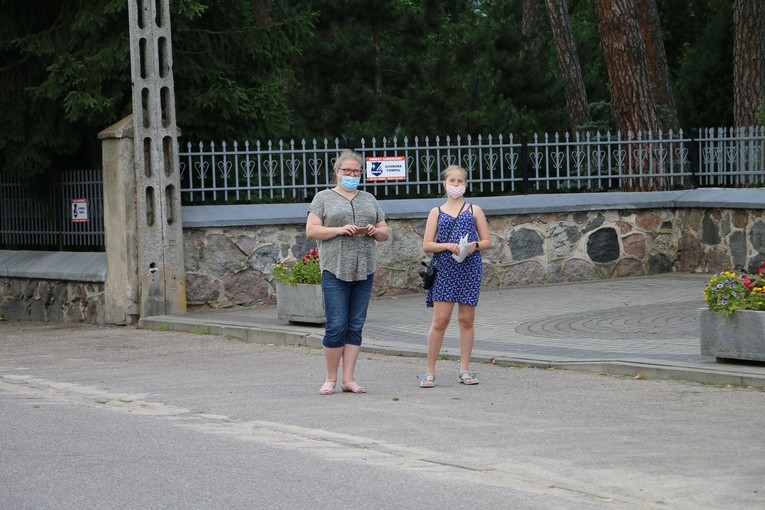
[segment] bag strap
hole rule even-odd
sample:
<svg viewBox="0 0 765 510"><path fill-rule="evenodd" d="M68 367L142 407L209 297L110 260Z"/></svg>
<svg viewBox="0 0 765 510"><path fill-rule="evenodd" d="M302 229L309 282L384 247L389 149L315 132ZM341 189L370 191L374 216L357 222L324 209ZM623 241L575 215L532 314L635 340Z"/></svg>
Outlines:
<svg viewBox="0 0 765 510"><path fill-rule="evenodd" d="M455 218L455 220L452 224L451 227L447 236L447 242L455 227L460 215L464 208L467 203L463 201L463 204ZM437 240L437 236L438 232L436 232L436 238Z"/></svg>

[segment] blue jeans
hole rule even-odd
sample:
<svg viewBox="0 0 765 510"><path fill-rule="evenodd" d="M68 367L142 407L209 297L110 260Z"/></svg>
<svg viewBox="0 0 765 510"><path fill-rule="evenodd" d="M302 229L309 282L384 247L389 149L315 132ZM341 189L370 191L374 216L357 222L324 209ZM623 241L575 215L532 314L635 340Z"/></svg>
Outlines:
<svg viewBox="0 0 765 510"><path fill-rule="evenodd" d="M365 321L375 274L370 274L366 280L348 282L337 279L330 271L322 271L322 282L326 320L326 327L323 342L324 347L333 348L339 348L347 344L359 346L362 341L362 329Z"/></svg>

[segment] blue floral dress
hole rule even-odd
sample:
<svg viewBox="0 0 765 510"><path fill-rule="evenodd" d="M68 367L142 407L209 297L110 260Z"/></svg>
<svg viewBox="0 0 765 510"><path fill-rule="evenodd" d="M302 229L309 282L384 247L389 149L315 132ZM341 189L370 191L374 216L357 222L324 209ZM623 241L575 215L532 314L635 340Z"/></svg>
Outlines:
<svg viewBox="0 0 765 510"><path fill-rule="evenodd" d="M426 300L427 307L432 307L434 301L440 301L453 302L476 306L478 302L482 276L482 259L479 251L475 251L461 262L457 262L448 251L433 254L433 260L437 269L434 285L427 293ZM472 205L455 218L439 209L436 243L458 243L461 237L468 233L468 242L474 242L478 241L475 218L472 213Z"/></svg>

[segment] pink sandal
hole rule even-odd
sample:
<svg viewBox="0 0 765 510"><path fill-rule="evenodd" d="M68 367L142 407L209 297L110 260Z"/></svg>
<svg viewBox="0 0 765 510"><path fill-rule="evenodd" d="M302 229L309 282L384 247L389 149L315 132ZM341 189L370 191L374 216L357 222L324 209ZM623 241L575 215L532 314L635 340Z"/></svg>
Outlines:
<svg viewBox="0 0 765 510"><path fill-rule="evenodd" d="M351 381L346 383L342 383L341 387L343 392L362 393L366 393L366 389L355 382Z"/></svg>
<svg viewBox="0 0 765 510"><path fill-rule="evenodd" d="M325 382L319 391L320 395L330 395L334 393L335 386L337 381L325 381Z"/></svg>

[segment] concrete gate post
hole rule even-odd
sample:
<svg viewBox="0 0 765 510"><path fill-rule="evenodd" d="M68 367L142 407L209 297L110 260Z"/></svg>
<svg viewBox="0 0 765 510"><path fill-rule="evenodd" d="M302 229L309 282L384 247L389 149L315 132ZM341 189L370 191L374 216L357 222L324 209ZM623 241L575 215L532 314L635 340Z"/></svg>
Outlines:
<svg viewBox="0 0 765 510"><path fill-rule="evenodd" d="M137 276L136 192L136 181L134 163L134 148L132 116L128 116L99 133L99 137L102 141L102 164L104 195L104 222L107 266L105 288L105 322L113 324L123 325L136 322L139 317L139 288Z"/></svg>

